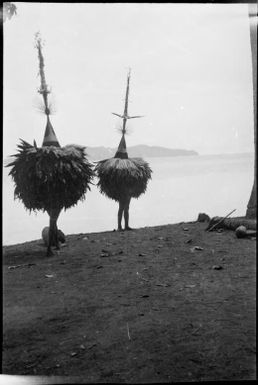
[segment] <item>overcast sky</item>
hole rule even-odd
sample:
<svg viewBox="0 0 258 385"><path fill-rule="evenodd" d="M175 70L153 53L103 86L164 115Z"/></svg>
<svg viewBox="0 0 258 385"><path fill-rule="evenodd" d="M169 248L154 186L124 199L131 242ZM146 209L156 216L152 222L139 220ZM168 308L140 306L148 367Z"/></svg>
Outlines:
<svg viewBox="0 0 258 385"><path fill-rule="evenodd" d="M196 150L201 154L253 152L252 78L248 10L247 4L150 4L26 3L17 3L17 15L4 23L4 156L14 153L20 137L32 143L34 138L41 146L47 118L38 112L36 107L40 99L37 89L39 85L37 52L34 46L34 35L39 30L45 43L43 50L47 83L51 86L56 112L51 119L61 145L75 143L87 146L102 146L116 147L121 139L117 131L120 121L111 112L121 113L123 109L127 71L131 67L131 82L129 114L146 116L129 122L131 134L127 136L127 145L145 144Z"/></svg>

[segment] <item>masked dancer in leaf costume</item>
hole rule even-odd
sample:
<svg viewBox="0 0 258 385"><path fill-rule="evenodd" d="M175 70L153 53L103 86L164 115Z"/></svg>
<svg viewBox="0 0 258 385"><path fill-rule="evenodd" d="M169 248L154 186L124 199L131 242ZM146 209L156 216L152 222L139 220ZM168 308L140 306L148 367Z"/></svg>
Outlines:
<svg viewBox="0 0 258 385"><path fill-rule="evenodd" d="M124 114L122 115L114 113L113 114L123 119L122 133L122 137L116 153L114 157L110 159L99 161L95 167L96 173L99 179L98 183L101 193L114 200L119 203L118 218L118 231L122 231L122 218L124 215L125 230L132 230L129 226L129 207L131 198L137 198L146 191L148 181L150 180L152 171L147 162L146 162L141 158L129 158L127 153L125 137L126 131L126 123L128 119L137 118L142 116L128 116L128 98L129 94L130 70L127 77L127 84L125 101Z"/></svg>
<svg viewBox="0 0 258 385"><path fill-rule="evenodd" d="M38 92L43 96L44 104L44 111L47 117L47 122L42 147L37 147L35 140L33 146L21 139L21 144L18 145L19 152L12 156L16 159L6 167L12 167L9 174L13 178L15 185L14 196L22 201L26 209L33 211L41 210L47 212L50 218L49 233L49 238L47 250L47 256L54 255L51 246L59 247L57 221L62 209L65 210L77 204L79 200L83 200L93 178L94 174L92 166L86 158L85 147L77 145L68 145L61 148L49 118L50 112L48 97L50 90L46 83L44 69L44 59L42 53L42 43L39 34L36 34L36 47L38 51L39 63L39 69L41 84Z"/></svg>

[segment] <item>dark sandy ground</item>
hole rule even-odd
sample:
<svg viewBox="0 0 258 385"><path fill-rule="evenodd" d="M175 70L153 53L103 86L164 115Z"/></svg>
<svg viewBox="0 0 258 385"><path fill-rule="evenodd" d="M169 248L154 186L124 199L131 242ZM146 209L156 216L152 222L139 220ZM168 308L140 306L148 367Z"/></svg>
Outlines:
<svg viewBox="0 0 258 385"><path fill-rule="evenodd" d="M50 376L61 376L69 382L84 383L144 383L182 381L256 380L256 238L237 239L233 231L205 232L206 223L181 223L181 224L144 228L128 232L110 232L70 235L61 251L53 257L47 259L45 248L40 240L3 248L3 357L2 370L3 374Z"/></svg>

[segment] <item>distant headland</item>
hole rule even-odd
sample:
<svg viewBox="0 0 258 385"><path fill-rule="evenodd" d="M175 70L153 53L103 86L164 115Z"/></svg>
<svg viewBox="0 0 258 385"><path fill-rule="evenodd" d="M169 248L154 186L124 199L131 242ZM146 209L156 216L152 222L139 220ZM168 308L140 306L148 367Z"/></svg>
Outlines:
<svg viewBox="0 0 258 385"><path fill-rule="evenodd" d="M159 146L138 145L132 146L127 148L129 157L163 157L186 156L197 156L199 155L196 151L192 150L176 149L172 149ZM109 148L100 146L98 147L87 147L86 150L87 155L94 160L99 159L105 159L114 156L116 152L117 148Z"/></svg>

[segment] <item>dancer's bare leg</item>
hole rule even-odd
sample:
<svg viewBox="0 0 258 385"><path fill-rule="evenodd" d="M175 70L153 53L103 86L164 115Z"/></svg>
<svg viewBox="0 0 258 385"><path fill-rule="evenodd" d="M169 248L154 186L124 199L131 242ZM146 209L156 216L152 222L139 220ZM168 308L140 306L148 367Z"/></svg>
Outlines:
<svg viewBox="0 0 258 385"><path fill-rule="evenodd" d="M50 217L49 234L49 239L47 251L47 256L53 256L54 254L52 250L51 246L56 246L57 242L57 229L56 218Z"/></svg>
<svg viewBox="0 0 258 385"><path fill-rule="evenodd" d="M51 246L55 246L58 251L60 248L60 244L58 238L58 233L57 222L59 215L61 211L60 209L52 209L48 211L48 213L50 218L49 233L49 241L47 251L47 256L53 256L54 254L51 248Z"/></svg>
<svg viewBox="0 0 258 385"><path fill-rule="evenodd" d="M124 211L125 226L125 230L131 230L133 229L129 227L129 209L131 197L129 195L126 199Z"/></svg>
<svg viewBox="0 0 258 385"><path fill-rule="evenodd" d="M124 200L122 199L120 199L119 202L118 218L118 231L122 231L122 218L124 210L125 204Z"/></svg>

